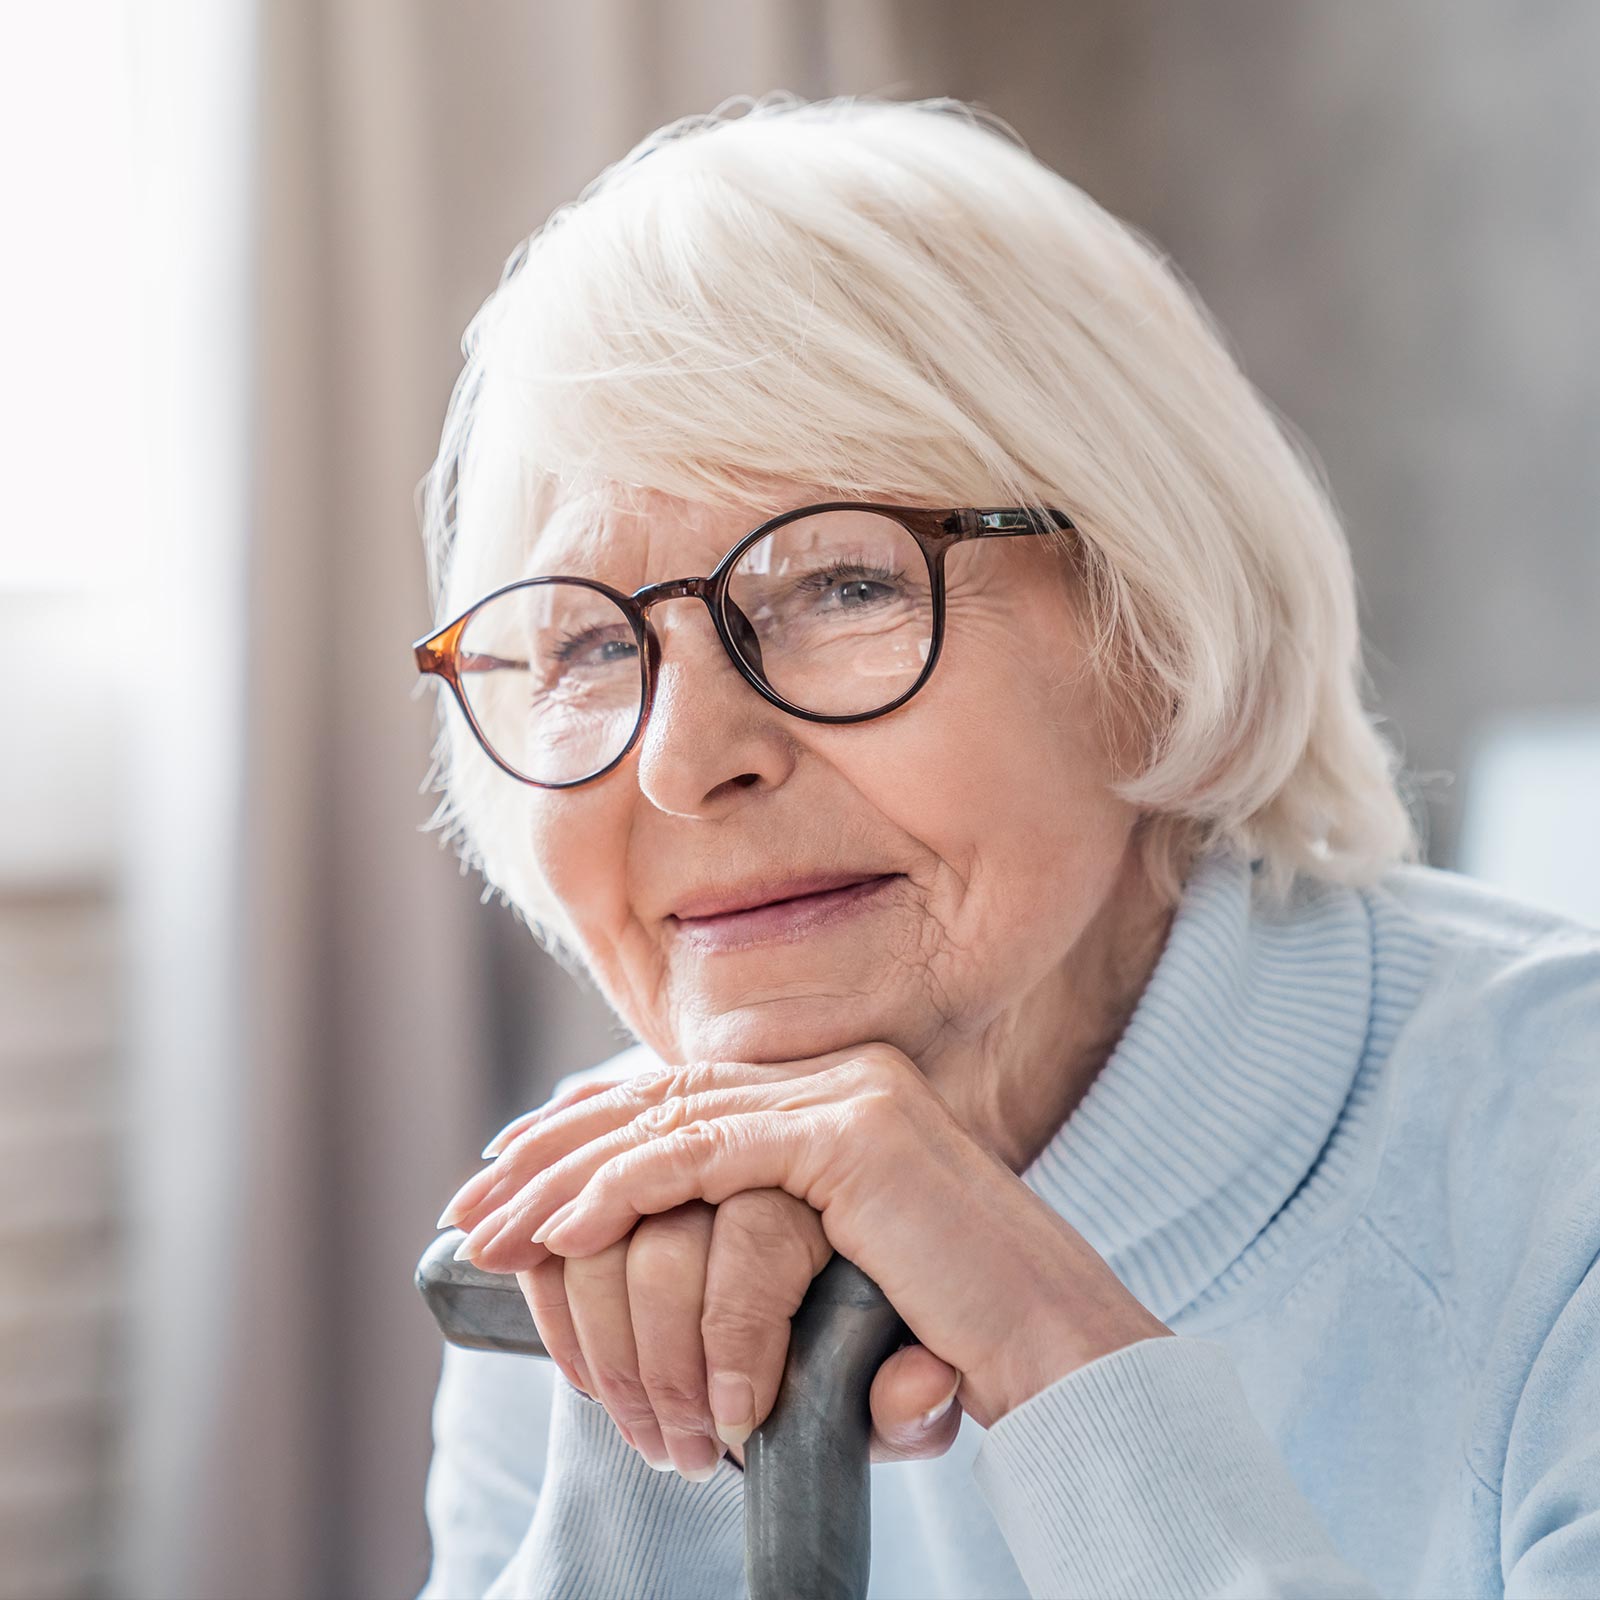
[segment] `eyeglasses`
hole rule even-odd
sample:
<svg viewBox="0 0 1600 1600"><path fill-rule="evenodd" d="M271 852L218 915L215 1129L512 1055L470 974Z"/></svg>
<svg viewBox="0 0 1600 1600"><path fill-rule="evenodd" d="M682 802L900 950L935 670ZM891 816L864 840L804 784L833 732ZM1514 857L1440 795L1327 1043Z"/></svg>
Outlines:
<svg viewBox="0 0 1600 1600"><path fill-rule="evenodd" d="M601 778L626 758L647 723L660 667L661 645L647 612L665 599L703 600L730 660L754 690L789 715L817 723L855 723L882 716L904 704L927 682L940 655L945 621L945 557L953 546L969 540L1076 530L1066 513L1023 508L942 510L837 500L783 512L746 533L707 576L662 581L627 594L589 577L543 576L520 580L491 592L438 631L412 644L418 672L444 678L485 753L509 776L537 788L566 789Z"/></svg>

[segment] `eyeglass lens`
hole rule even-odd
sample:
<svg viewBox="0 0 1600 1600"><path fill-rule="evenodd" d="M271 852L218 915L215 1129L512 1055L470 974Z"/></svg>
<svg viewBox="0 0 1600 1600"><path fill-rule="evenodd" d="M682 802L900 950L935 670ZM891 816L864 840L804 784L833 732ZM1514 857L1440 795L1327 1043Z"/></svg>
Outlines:
<svg viewBox="0 0 1600 1600"><path fill-rule="evenodd" d="M724 618L736 649L750 669L786 702L817 715L864 715L891 706L915 684L927 662L934 632L930 572L919 543L899 522L878 513L847 510L813 514L784 524L746 549L729 577ZM626 747L639 719L645 682L635 635L623 610L599 591L571 582L551 581L514 588L479 607L460 638L462 690L483 735L503 762L539 783L572 783L607 768Z"/></svg>

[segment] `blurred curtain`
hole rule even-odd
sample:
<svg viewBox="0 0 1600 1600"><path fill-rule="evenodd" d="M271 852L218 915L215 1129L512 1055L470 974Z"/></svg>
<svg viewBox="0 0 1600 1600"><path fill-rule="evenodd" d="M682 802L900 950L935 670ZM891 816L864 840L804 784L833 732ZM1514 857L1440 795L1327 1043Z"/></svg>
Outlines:
<svg viewBox="0 0 1600 1600"><path fill-rule="evenodd" d="M560 1073L621 1048L612 1018L539 953L525 931L424 832L432 689L419 693L408 646L429 621L412 491L434 451L465 324L518 238L658 121L748 87L824 92L840 59L874 85L873 3L430 5L413 0L262 0L257 85L224 50L210 84L188 83L167 136L179 208L222 231L174 325L194 349L236 337L246 279L251 323L248 481L234 457L220 372L179 399L164 470L183 482L188 444L212 442L200 503L177 507L150 591L181 593L210 668L147 685L132 888L133 1281L130 1429L118 1540L123 1588L138 1600L394 1600L421 1587L428 1554L421 1499L440 1340L410 1280L439 1210L498 1121ZM506 149L475 119L489 70L522 85L526 142ZM216 130L254 112L254 170L221 171ZM248 272L230 257L232 209L253 205ZM483 183L464 196L444 178L457 144ZM201 15L178 5L173 40Z"/></svg>

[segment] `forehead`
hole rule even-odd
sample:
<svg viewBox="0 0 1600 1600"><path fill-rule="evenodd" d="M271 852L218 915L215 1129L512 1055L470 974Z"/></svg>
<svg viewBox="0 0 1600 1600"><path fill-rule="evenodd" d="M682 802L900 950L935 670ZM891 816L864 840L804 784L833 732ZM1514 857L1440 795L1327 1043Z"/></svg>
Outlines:
<svg viewBox="0 0 1600 1600"><path fill-rule="evenodd" d="M649 581L707 573L744 534L781 511L840 497L815 485L789 484L731 506L692 501L654 490L632 490L626 495L596 493L570 497L558 503L530 542L525 576L560 574L597 577L638 587Z"/></svg>

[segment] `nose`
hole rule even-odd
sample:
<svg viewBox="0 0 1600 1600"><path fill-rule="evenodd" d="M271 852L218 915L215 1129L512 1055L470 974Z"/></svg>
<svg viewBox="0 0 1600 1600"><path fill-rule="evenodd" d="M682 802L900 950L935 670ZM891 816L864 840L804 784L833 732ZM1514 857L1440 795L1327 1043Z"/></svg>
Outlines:
<svg viewBox="0 0 1600 1600"><path fill-rule="evenodd" d="M784 714L764 699L743 677L721 644L707 606L694 606L701 618L690 627L690 613L680 611L670 627L663 624L659 605L649 614L661 645L652 706L635 750L640 790L663 812L702 817L725 811L747 789L779 786L793 767L798 748ZM741 614L733 625L748 627Z"/></svg>

